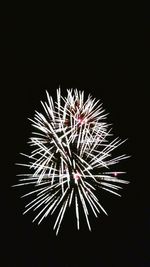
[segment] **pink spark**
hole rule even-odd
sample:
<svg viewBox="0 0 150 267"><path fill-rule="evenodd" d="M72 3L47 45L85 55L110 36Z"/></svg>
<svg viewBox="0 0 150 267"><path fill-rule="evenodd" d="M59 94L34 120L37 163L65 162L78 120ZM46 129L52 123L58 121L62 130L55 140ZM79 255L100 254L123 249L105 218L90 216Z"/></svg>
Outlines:
<svg viewBox="0 0 150 267"><path fill-rule="evenodd" d="M80 175L78 172L77 173L73 173L73 177L75 180L79 180L81 176Z"/></svg>

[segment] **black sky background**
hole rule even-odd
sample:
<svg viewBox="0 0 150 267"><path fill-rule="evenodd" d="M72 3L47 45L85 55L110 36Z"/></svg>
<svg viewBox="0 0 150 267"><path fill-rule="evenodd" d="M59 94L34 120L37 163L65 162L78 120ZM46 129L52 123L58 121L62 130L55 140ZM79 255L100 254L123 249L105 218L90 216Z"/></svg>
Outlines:
<svg viewBox="0 0 150 267"><path fill-rule="evenodd" d="M4 124L7 152L4 156L5 164L4 178L6 182L6 192L4 192L3 231L3 242L5 266L68 267L88 266L92 267L127 266L145 267L149 266L149 216L148 193L148 171L146 176L144 161L146 156L147 144L146 129L148 121L144 119L148 111L148 70L147 66L148 56L148 33L147 16L143 25L140 19L133 19L132 23L126 23L128 19L116 20L103 20L93 16L93 20L87 18L77 25L78 19L71 20L71 16L66 21L59 19L59 23L48 19L42 24L35 22L27 24L26 20L20 25L12 18L12 24L7 25L9 40L6 45L6 59L3 67L6 72L4 77L5 81L2 102L6 103ZM64 95L67 88L77 88L85 91L86 96L90 93L95 97L101 99L103 106L109 114L107 119L108 123L113 123L113 132L115 136L119 136L123 139L128 138L127 142L120 148L120 152L128 154L131 158L121 163L120 167L127 171L125 178L130 180L130 184L124 187L121 199L107 194L101 197L109 214L108 218L103 215L98 219L91 218L92 232L89 232L83 219L83 225L80 231L76 231L73 212L67 215L58 236L52 231L53 218L49 218L39 226L32 224L33 214L22 215L26 201L20 198L24 189L12 189L11 186L18 181L16 175L22 170L14 164L23 160L19 153L28 151L27 142L32 129L27 118L33 118L34 110L41 110L40 101L46 99L45 90L47 89L52 96L56 95L56 90L60 86Z"/></svg>

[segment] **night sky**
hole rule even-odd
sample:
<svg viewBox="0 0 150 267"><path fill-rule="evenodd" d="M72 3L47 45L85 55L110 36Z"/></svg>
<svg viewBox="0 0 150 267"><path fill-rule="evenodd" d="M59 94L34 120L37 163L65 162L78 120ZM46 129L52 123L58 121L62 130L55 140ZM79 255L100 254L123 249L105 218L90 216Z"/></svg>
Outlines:
<svg viewBox="0 0 150 267"><path fill-rule="evenodd" d="M147 147L146 127L148 122L145 118L148 110L146 91L148 87L146 80L148 73L146 66L147 32L147 28L133 23L131 28L124 23L120 24L116 22L113 26L110 22L104 27L98 19L93 26L89 23L81 26L72 23L72 31L66 28L67 23L59 29L58 25L50 26L49 32L39 29L33 31L34 26L28 31L25 23L18 29L18 24L14 22L14 27L7 27L13 45L9 48L5 66L6 72L4 96L2 102L5 102L5 132L7 152L4 157L6 165L2 179L6 181L6 191L3 198L4 204L3 220L4 224L4 255L6 266L22 267L26 266L45 267L76 267L80 266L99 267L125 266L148 267L150 263L148 256L149 238L149 222L148 185L149 165L144 165ZM39 226L31 221L35 215L31 212L23 216L24 207L28 200L19 198L24 192L24 188L10 188L18 181L16 175L23 170L14 164L25 160L18 154L21 152L28 153L27 143L32 129L27 118L33 118L35 109L41 110L40 101L46 99L45 89L55 98L56 90L60 85L64 96L66 88L77 88L85 91L85 95L91 94L102 102L105 109L108 113L107 122L112 123L114 136L124 139L128 138L127 142L118 149L119 153L126 153L132 157L120 163L120 169L126 170L125 179L130 181L130 185L124 185L121 198L105 193L101 195L101 202L108 212L108 217L102 214L98 219L91 217L92 232L88 231L84 217L80 232L76 230L75 216L73 211L67 213L57 238L52 229L54 218L50 216Z"/></svg>

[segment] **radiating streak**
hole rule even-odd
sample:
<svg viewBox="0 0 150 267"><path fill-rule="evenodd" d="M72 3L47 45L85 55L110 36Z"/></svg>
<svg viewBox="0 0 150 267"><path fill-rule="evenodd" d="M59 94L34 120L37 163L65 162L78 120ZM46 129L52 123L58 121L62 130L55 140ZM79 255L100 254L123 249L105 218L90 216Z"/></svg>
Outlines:
<svg viewBox="0 0 150 267"><path fill-rule="evenodd" d="M79 194L83 208L86 219L87 224L90 231L91 231L91 228L88 217L88 212L84 199L80 190L80 187L79 190Z"/></svg>
<svg viewBox="0 0 150 267"><path fill-rule="evenodd" d="M32 205L22 213L25 214L26 213L34 207L37 206L36 209L38 206L39 201L41 206L45 201L48 197L49 199L49 196L45 195L47 196L45 196L37 201L35 201L37 202Z"/></svg>
<svg viewBox="0 0 150 267"><path fill-rule="evenodd" d="M46 209L50 204L49 203L46 205L45 206L37 215L33 220L32 222L35 222L43 212L45 209L46 211Z"/></svg>
<svg viewBox="0 0 150 267"><path fill-rule="evenodd" d="M44 193L35 198L26 205L25 204L25 208L29 207L30 206L35 202L38 203L35 201L38 201L42 199L42 198L47 196L45 192Z"/></svg>
<svg viewBox="0 0 150 267"><path fill-rule="evenodd" d="M38 192L37 196L38 195L39 195L44 192L48 190L52 190L51 189L58 186L58 184L56 185L52 185L48 186L45 188L46 187L38 189L37 189L30 192L22 196L22 198L27 196ZM41 185L43 184L38 184Z"/></svg>
<svg viewBox="0 0 150 267"><path fill-rule="evenodd" d="M43 188L39 188L39 189L34 190L28 193L23 195L23 196L20 197L23 198L25 197L33 194L39 192L43 190ZM49 188L49 187L48 186L48 188ZM47 188L46 187L46 189L47 189Z"/></svg>
<svg viewBox="0 0 150 267"><path fill-rule="evenodd" d="M91 185L91 184L86 181L83 182L91 188L91 189L95 190L95 187Z"/></svg>
<svg viewBox="0 0 150 267"><path fill-rule="evenodd" d="M79 224L79 209L78 204L77 195L75 195L75 206L76 212L77 226L78 231L80 227Z"/></svg>
<svg viewBox="0 0 150 267"><path fill-rule="evenodd" d="M13 185L13 187L24 186L24 185L35 184L38 182L36 181L33 182L29 181L31 182L26 183L28 182L24 183L20 183L19 185L19 183L15 185Z"/></svg>
<svg viewBox="0 0 150 267"><path fill-rule="evenodd" d="M100 184L105 186L108 187L118 190L118 189L122 189L122 187L115 185L109 184L111 183L100 182Z"/></svg>
<svg viewBox="0 0 150 267"><path fill-rule="evenodd" d="M74 187L71 191L69 202L69 208L71 205L74 192Z"/></svg>
<svg viewBox="0 0 150 267"><path fill-rule="evenodd" d="M52 169L52 176L51 185L53 185L55 176L56 168L55 169L56 165L56 162L54 165L54 169Z"/></svg>
<svg viewBox="0 0 150 267"><path fill-rule="evenodd" d="M88 197L85 191L85 190L81 184L81 187L83 194L87 200L95 216L97 217L97 215L94 209L94 206L92 202Z"/></svg>
<svg viewBox="0 0 150 267"><path fill-rule="evenodd" d="M111 193L121 197L121 195L117 193L112 190L109 189L102 186L100 186L102 189L107 191Z"/></svg>
<svg viewBox="0 0 150 267"><path fill-rule="evenodd" d="M52 212L52 213L56 210L58 206L61 202L65 196L68 190L68 188L67 188L60 198L56 205L55 206L55 207Z"/></svg>
<svg viewBox="0 0 150 267"><path fill-rule="evenodd" d="M100 180L101 182L101 180L114 182L128 184L129 182L129 181L121 179L115 178L111 176L105 175L95 175L93 176L97 179L98 177ZM87 178L92 177L90 175L86 175Z"/></svg>
<svg viewBox="0 0 150 267"><path fill-rule="evenodd" d="M57 228L56 235L58 234L61 223L66 209L68 201L68 197L63 206L63 208L62 212L59 223Z"/></svg>

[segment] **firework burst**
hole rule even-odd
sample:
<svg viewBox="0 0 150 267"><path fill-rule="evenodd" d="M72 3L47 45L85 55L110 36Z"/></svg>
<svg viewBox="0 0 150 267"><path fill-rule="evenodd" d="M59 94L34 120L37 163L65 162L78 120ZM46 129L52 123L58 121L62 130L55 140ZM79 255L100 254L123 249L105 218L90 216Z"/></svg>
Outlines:
<svg viewBox="0 0 150 267"><path fill-rule="evenodd" d="M67 207L74 207L76 216L77 229L80 229L80 211L82 208L90 231L91 229L89 218L90 209L96 217L102 210L106 215L107 213L100 203L96 193L100 188L116 195L120 196L118 190L122 188L119 184L126 184L129 182L118 178L118 174L125 173L118 171L111 171L111 166L128 157L124 155L112 157L112 152L124 142L117 138L109 141L111 134L109 129L109 125L105 122L106 116L105 112L101 104L90 96L85 100L83 91L68 89L65 99L61 94L60 88L57 91L57 100L55 103L47 91L47 102L41 102L44 110L44 115L36 111L34 119L30 120L33 126L36 131L32 133L29 143L32 148L31 155L21 154L29 158L29 163L20 165L28 167L29 173L20 175L19 183L15 186L28 185L32 185L34 189L22 197L33 195L33 200L26 205L24 214L31 210L38 211L36 216L33 221L37 220L39 225L49 214L53 214L57 209L58 213L54 226L57 235Z"/></svg>

